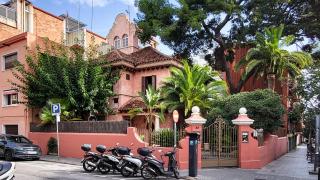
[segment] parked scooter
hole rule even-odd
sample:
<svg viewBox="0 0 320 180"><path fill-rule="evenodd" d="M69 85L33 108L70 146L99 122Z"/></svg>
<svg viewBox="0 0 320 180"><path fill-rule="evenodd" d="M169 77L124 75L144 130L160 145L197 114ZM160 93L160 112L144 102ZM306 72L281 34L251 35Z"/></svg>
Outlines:
<svg viewBox="0 0 320 180"><path fill-rule="evenodd" d="M161 160L157 160L156 158L146 158L145 161L146 162L141 169L141 174L144 179L152 179L158 176L163 176L170 177L174 176L177 179L179 179L179 174L178 165L176 159L176 150L175 147L173 151L170 151L161 155ZM166 170L165 171L164 164L164 163L162 159L163 156L167 156L169 159L168 165L168 169Z"/></svg>
<svg viewBox="0 0 320 180"><path fill-rule="evenodd" d="M92 172L97 168L97 164L98 164L100 157L99 159L99 154L96 153L91 151L91 144L85 144L81 146L81 148L85 153L83 158L81 162L83 165L83 169L88 172Z"/></svg>
<svg viewBox="0 0 320 180"><path fill-rule="evenodd" d="M125 177L133 176L139 173L140 173L141 169L143 166L147 157L151 158L155 158L152 154L153 150L147 149L149 148L138 148L138 150L137 151L140 156L140 157L127 156L123 158L124 163L121 169L121 174Z"/></svg>
<svg viewBox="0 0 320 180"><path fill-rule="evenodd" d="M105 146L101 145L98 145L96 148L97 151L101 153L100 155L100 159L97 165L98 170L103 174L107 174L112 168L113 172L115 172L115 170L119 171L120 173L123 162L122 159L124 156L129 156L130 154L131 149L130 149L126 147L116 147L109 150L107 151L113 153L111 154L104 154L107 150Z"/></svg>

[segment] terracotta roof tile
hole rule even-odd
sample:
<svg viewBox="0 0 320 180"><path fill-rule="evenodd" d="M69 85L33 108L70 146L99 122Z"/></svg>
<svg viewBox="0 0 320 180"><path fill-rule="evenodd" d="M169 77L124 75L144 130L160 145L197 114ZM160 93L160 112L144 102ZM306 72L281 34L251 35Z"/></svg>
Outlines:
<svg viewBox="0 0 320 180"><path fill-rule="evenodd" d="M128 111L132 109L138 108L142 108L144 111L146 108L146 107L144 103L140 97L136 97L131 99L118 109L120 111Z"/></svg>
<svg viewBox="0 0 320 180"><path fill-rule="evenodd" d="M106 59L111 62L124 61L128 62L136 66L143 64L154 63L152 62L170 61L174 61L181 62L179 59L166 55L151 47L146 47L130 54L126 54L118 50L114 50L109 53L105 56Z"/></svg>

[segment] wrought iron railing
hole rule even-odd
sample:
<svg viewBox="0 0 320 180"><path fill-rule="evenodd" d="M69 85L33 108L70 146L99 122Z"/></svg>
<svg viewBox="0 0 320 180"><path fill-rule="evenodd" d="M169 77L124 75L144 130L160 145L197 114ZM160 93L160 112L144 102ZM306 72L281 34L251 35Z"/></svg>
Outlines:
<svg viewBox="0 0 320 180"><path fill-rule="evenodd" d="M155 146L164 147L173 147L174 145L174 133L172 129L167 129L167 128L156 131L149 132L149 130L145 129L137 128L137 132L140 137L140 139L144 141L145 142L149 143L150 146L155 145ZM186 133L184 129L182 128L177 130L177 144L178 146L178 142L186 136Z"/></svg>

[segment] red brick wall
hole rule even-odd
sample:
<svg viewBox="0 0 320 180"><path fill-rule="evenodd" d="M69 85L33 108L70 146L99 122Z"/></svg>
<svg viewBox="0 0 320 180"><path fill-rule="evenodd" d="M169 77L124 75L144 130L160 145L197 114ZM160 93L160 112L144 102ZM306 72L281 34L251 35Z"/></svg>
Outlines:
<svg viewBox="0 0 320 180"><path fill-rule="evenodd" d="M2 41L11 37L19 34L23 32L14 27L1 23L0 24L0 41Z"/></svg>
<svg viewBox="0 0 320 180"><path fill-rule="evenodd" d="M61 43L63 39L64 28L63 21L64 20L59 19L59 18L44 12L44 11L34 8L34 31L33 31L36 36L45 37L49 38L49 40L59 43Z"/></svg>

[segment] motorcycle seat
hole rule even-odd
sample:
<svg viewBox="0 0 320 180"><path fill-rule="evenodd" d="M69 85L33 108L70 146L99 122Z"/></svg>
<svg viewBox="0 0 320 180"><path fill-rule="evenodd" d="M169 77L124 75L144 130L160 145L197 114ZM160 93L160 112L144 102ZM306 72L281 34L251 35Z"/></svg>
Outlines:
<svg viewBox="0 0 320 180"><path fill-rule="evenodd" d="M170 152L165 153L165 156L171 156L175 153L172 151L168 151Z"/></svg>

